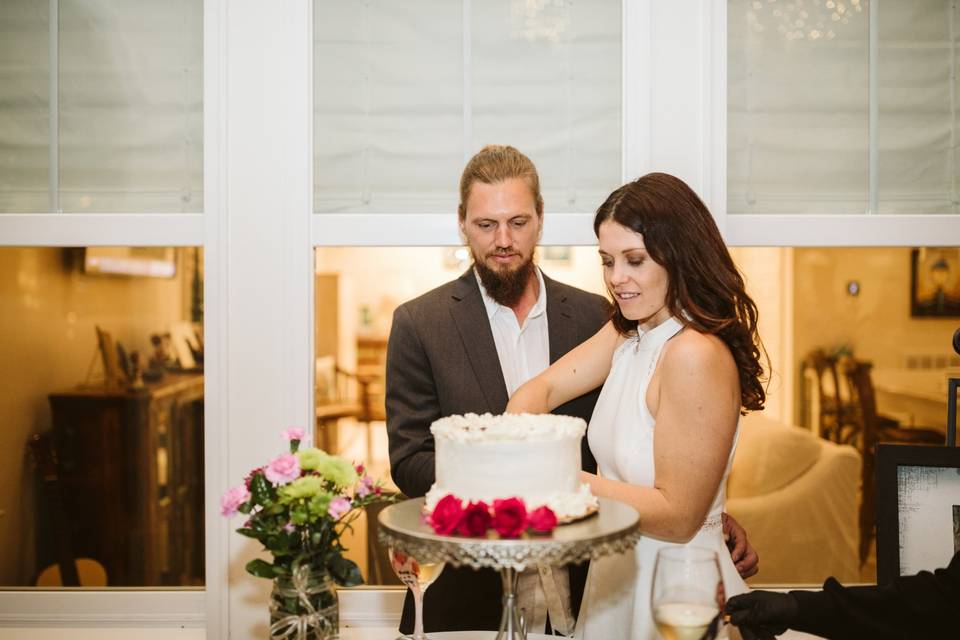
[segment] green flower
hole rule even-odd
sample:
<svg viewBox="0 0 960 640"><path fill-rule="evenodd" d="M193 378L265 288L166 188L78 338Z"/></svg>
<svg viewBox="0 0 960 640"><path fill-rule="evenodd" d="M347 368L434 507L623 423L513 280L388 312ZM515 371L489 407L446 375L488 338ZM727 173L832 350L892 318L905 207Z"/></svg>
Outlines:
<svg viewBox="0 0 960 640"><path fill-rule="evenodd" d="M321 518L327 516L328 508L334 496L330 493L324 492L311 498L308 504L308 511L313 518Z"/></svg>
<svg viewBox="0 0 960 640"><path fill-rule="evenodd" d="M282 486L278 489L278 493L282 502L291 502L298 499L302 499L311 498L324 492L322 479L316 476L309 475L297 479L290 483Z"/></svg>
<svg viewBox="0 0 960 640"><path fill-rule="evenodd" d="M310 447L297 452L301 468L305 470L317 470L324 460L329 458L328 454L322 450L314 447Z"/></svg>
<svg viewBox="0 0 960 640"><path fill-rule="evenodd" d="M337 487L350 487L358 481L358 474L352 464L342 458L333 456L328 456L319 463L315 470L320 473L323 477Z"/></svg>

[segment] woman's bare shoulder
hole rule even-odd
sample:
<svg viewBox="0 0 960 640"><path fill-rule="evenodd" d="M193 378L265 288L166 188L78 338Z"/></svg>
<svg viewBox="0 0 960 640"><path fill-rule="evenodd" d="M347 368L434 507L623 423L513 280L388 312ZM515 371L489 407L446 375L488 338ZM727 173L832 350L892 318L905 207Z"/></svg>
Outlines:
<svg viewBox="0 0 960 640"><path fill-rule="evenodd" d="M662 359L662 364L665 372L681 373L686 372L704 371L716 373L731 373L736 374L736 364L728 347L720 338L714 335L702 333L688 326L666 343Z"/></svg>

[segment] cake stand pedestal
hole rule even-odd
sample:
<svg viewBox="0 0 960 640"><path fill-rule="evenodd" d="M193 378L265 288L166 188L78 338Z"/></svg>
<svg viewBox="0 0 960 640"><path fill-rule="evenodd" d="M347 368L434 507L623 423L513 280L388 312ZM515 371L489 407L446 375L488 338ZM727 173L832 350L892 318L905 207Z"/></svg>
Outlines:
<svg viewBox="0 0 960 640"><path fill-rule="evenodd" d="M379 539L382 544L411 556L421 563L445 562L453 565L500 570L503 583L503 611L497 640L527 640L527 635L517 610L516 589L518 573L531 566L560 566L579 563L610 554L621 553L633 547L639 538L639 514L631 507L613 499L599 498L599 513L578 522L557 527L551 535L526 537L515 539L453 537L435 534L429 525L421 522L424 499L418 498L385 507L379 515Z"/></svg>

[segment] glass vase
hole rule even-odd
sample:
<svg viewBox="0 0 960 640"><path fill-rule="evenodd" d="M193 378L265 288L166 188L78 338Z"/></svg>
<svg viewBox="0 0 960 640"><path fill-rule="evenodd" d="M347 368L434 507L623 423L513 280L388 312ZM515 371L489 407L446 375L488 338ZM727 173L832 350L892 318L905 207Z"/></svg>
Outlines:
<svg viewBox="0 0 960 640"><path fill-rule="evenodd" d="M331 640L339 638L338 613L338 602L335 585L326 571L308 566L301 566L290 576L279 577L274 580L270 603L270 640Z"/></svg>

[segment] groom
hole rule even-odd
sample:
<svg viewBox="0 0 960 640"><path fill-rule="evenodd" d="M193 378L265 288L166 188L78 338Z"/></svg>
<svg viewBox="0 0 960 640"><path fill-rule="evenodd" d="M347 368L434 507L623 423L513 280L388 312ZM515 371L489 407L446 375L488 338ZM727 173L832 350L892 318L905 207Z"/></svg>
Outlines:
<svg viewBox="0 0 960 640"><path fill-rule="evenodd" d="M542 231L543 205L538 175L531 160L511 146L489 145L476 154L465 167L460 182L459 227L473 257L473 267L457 279L404 304L395 311L388 347L386 383L386 412L392 478L403 493L411 497L423 496L434 482L434 440L428 429L434 420L454 413L502 413L513 390L599 330L609 317L610 305L604 298L551 280L534 265L534 252ZM499 575L491 570L447 567L425 595L424 613L425 631L496 630L500 620L502 589ZM558 631L572 633L572 617L579 609L587 572L585 564L565 570L531 569L520 578L520 606L526 609L529 632L544 632L546 617ZM556 409L554 413L590 419L599 388ZM741 563L741 572L755 573L755 555L747 546L744 532L734 524L733 533L738 542L738 554L748 552ZM409 634L413 627L413 605L408 593L399 629ZM583 470L596 473L596 464L584 437L582 444Z"/></svg>

